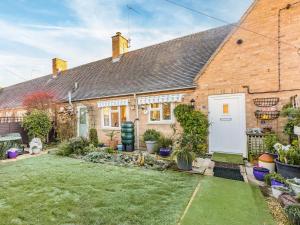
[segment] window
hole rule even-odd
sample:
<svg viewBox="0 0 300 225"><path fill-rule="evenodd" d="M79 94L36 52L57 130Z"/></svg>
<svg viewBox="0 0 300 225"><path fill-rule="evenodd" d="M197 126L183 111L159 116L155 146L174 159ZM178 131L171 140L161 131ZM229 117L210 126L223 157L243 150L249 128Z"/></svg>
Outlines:
<svg viewBox="0 0 300 225"><path fill-rule="evenodd" d="M152 103L154 104L150 104L149 109L150 113L149 114L149 122L151 123L160 122L164 123L163 122L169 123L172 122L172 104L170 103Z"/></svg>
<svg viewBox="0 0 300 225"><path fill-rule="evenodd" d="M104 128L120 128L122 123L126 121L128 117L127 114L127 110L126 106L111 106L113 107L108 107L102 108L102 124Z"/></svg>

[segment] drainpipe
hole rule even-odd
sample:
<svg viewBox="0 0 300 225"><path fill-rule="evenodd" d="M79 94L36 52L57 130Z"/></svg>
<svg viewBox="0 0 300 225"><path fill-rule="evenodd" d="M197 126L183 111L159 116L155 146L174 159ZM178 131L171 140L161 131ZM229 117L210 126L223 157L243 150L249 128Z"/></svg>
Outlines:
<svg viewBox="0 0 300 225"><path fill-rule="evenodd" d="M135 92L134 95L134 96L136 108L136 118L134 122L136 125L136 148L139 149L140 149L139 142L139 113L138 100Z"/></svg>

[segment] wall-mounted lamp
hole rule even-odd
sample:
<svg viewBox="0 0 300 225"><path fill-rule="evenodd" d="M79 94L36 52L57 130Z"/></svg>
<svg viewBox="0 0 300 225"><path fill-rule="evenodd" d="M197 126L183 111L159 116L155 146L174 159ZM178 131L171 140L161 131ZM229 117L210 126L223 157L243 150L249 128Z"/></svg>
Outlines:
<svg viewBox="0 0 300 225"><path fill-rule="evenodd" d="M194 107L195 109L195 99L191 99L190 102L190 103L193 109Z"/></svg>

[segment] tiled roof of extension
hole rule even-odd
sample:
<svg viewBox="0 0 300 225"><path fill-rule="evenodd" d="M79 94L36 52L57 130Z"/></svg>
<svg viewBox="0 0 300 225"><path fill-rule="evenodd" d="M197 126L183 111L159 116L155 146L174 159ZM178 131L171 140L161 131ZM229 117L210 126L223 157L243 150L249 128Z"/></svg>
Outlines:
<svg viewBox="0 0 300 225"><path fill-rule="evenodd" d="M78 87L72 94L72 101L80 100L124 95L136 93L141 93L190 88L195 88L194 79L201 69L232 30L232 26L229 25L193 34L129 52L123 55L119 61L113 63L111 57L76 67L65 71L55 79L49 75L7 87L2 90L0 96L0 108L13 108L22 106L23 99L26 95L36 91L47 91L53 93L58 100L63 101L67 101L68 92L73 89L75 82L78 82Z"/></svg>

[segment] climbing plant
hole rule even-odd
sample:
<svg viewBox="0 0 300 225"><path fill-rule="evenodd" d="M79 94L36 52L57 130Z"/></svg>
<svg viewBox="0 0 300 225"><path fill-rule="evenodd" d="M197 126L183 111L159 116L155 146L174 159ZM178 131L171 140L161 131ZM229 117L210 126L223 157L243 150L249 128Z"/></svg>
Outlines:
<svg viewBox="0 0 300 225"><path fill-rule="evenodd" d="M184 104L179 104L181 105L176 106L174 110L174 113L177 120L180 124L183 129L184 136L189 137L193 137L188 140L185 141L190 142L191 142L191 150L196 153L201 154L202 154L206 153L207 149L207 143L209 123L206 115L204 114L200 111L195 110L192 106Z"/></svg>

